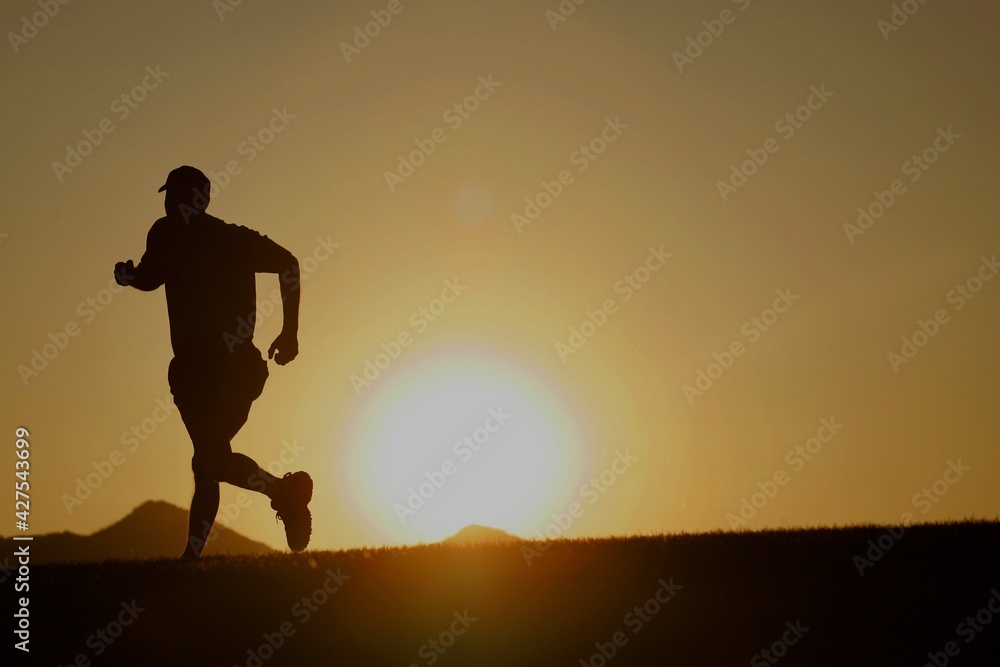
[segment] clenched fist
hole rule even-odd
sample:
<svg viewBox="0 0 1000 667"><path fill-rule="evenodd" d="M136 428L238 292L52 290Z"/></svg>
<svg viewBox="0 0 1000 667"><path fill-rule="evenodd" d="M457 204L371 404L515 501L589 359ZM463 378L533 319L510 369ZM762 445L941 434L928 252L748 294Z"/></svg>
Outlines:
<svg viewBox="0 0 1000 667"><path fill-rule="evenodd" d="M122 286L127 286L131 284L131 282L135 275L135 267L132 260L128 260L127 262L118 262L115 267L114 276L117 283Z"/></svg>

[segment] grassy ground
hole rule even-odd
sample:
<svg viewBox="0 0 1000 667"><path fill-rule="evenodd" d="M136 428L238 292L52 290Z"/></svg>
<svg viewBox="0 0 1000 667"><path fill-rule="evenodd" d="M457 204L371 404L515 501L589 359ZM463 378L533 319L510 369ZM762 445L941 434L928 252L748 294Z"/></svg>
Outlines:
<svg viewBox="0 0 1000 667"><path fill-rule="evenodd" d="M726 533L475 546L442 545L252 557L212 557L191 565L169 561L123 561L92 564L38 566L31 571L32 664L155 665L271 666L276 665L672 665L924 665L932 652L956 665L1000 665L1000 614L980 613L976 631L961 622L983 610L1000 584L1000 524L983 522L910 527L897 540L880 527L749 533ZM864 556L879 539L889 548L860 575L855 556ZM951 640L958 657L943 653Z"/></svg>

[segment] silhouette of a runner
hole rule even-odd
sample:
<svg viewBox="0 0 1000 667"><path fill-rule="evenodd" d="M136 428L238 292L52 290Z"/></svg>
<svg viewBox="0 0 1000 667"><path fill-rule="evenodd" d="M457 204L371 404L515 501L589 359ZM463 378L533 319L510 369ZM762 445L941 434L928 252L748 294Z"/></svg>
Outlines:
<svg viewBox="0 0 1000 667"><path fill-rule="evenodd" d="M169 386L195 448L192 463L195 485L190 514L187 546L181 557L198 558L209 537L219 506L220 481L265 494L284 523L288 545L295 552L307 547L311 531L311 517L308 507L312 492L312 480L306 472L287 473L282 479L274 477L246 455L233 452L230 442L246 421L253 401L260 395L268 375L267 363L252 341L256 311L255 273L278 273L283 307L283 328L267 352L279 365L286 365L298 355L299 264L294 255L265 236L247 228L229 224L204 212L210 200L210 181L200 170L185 165L171 171L160 191L165 191L165 216L156 221L148 232L146 249L137 267L132 261L116 263L115 278L119 284L150 292L165 284L173 356L168 369Z"/></svg>

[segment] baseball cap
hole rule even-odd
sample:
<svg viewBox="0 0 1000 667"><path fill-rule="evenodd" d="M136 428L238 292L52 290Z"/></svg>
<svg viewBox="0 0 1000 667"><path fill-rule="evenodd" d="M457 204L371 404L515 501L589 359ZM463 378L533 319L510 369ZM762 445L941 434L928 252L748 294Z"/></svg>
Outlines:
<svg viewBox="0 0 1000 667"><path fill-rule="evenodd" d="M196 190L207 193L205 186L210 186L210 182L203 172L196 168L190 166L184 165L170 171L165 183L159 188L158 193L168 189L173 190L184 190L189 191Z"/></svg>

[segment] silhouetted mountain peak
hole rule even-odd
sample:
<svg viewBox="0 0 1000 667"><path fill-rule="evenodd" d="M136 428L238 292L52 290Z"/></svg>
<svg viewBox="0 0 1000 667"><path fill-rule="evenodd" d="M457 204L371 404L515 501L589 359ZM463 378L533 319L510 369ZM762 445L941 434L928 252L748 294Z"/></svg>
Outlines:
<svg viewBox="0 0 1000 667"><path fill-rule="evenodd" d="M443 540L443 542L452 544L459 543L505 543L519 540L520 539L502 530L486 526L472 524L465 527L460 530L454 535Z"/></svg>
<svg viewBox="0 0 1000 667"><path fill-rule="evenodd" d="M33 555L33 562L86 561L131 558L170 558L179 556L184 546L187 533L188 511L164 501L146 501L120 520L90 535L83 536L68 532L53 533L34 537L38 556ZM268 545L251 540L216 523L215 535L205 547L204 554L256 554L273 553L274 549Z"/></svg>
<svg viewBox="0 0 1000 667"><path fill-rule="evenodd" d="M174 519L178 512L186 514L184 510L165 501L157 500L150 500L142 503L121 519L97 532L103 532L124 525L139 524L150 521L154 522Z"/></svg>

